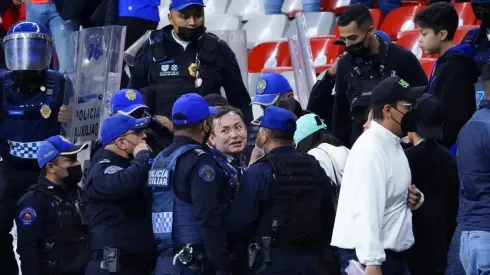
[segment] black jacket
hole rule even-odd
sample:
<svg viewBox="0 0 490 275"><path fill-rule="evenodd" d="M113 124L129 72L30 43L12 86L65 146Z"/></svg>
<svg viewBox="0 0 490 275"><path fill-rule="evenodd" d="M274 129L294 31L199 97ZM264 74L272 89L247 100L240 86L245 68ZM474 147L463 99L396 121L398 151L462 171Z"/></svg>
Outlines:
<svg viewBox="0 0 490 275"><path fill-rule="evenodd" d="M447 262L447 254L456 225L456 217L458 209L458 199L459 181L456 161L455 157L451 155L449 151L434 141L422 141L421 143L406 150L406 155L410 166L412 177L412 182L424 195L424 202L421 207L413 212L413 231L415 240L415 244L409 251L409 267L412 273L423 274L443 274L446 268Z"/></svg>
<svg viewBox="0 0 490 275"><path fill-rule="evenodd" d="M436 62L436 67L429 81L428 87L428 92L439 98L444 107L445 117L443 128L444 137L441 144L447 148L449 148L456 142L458 133L463 126L471 117L476 110L475 85L480 74L479 67L473 59L470 45L458 45L445 52Z"/></svg>

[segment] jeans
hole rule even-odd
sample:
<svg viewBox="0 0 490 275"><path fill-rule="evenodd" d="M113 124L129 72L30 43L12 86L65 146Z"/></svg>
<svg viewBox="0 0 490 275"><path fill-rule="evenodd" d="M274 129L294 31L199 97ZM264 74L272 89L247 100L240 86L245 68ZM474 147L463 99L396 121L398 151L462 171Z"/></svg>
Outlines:
<svg viewBox="0 0 490 275"><path fill-rule="evenodd" d="M461 233L462 235L461 230L459 226L458 226L455 231L452 240L448 253L448 262L447 269L445 274L448 275L463 275L466 273L465 272L461 263L460 257L459 254L460 249Z"/></svg>
<svg viewBox="0 0 490 275"><path fill-rule="evenodd" d="M264 7L266 14L280 14L284 0L264 0ZM321 0L302 0L303 8L304 12L318 12L321 10L320 1ZM247 0L242 0L245 1Z"/></svg>
<svg viewBox="0 0 490 275"><path fill-rule="evenodd" d="M33 21L41 24L50 30L54 40L54 45L56 50L60 65L59 71L62 73L74 73L74 68L75 53L74 42L72 36L74 32L79 30L80 24L78 21L62 19L57 11L54 2L49 2L44 4L26 4L26 20Z"/></svg>
<svg viewBox="0 0 490 275"><path fill-rule="evenodd" d="M390 11L391 11L401 6L401 1L399 0L379 0L378 3L379 8L381 11L384 17L386 17ZM373 1L371 0L352 0L350 4L360 3L358 2L363 3L370 8L372 7Z"/></svg>
<svg viewBox="0 0 490 275"><path fill-rule="evenodd" d="M490 232L486 231L463 231L461 235L460 252L460 256L461 262L465 271L467 275L490 275Z"/></svg>

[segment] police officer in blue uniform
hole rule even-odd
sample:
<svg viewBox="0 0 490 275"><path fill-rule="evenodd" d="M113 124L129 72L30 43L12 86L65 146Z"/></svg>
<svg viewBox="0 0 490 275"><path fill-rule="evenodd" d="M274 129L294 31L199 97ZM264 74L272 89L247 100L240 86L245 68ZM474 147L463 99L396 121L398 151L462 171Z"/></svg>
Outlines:
<svg viewBox="0 0 490 275"><path fill-rule="evenodd" d="M318 162L311 156L297 153L293 145L293 136L296 129L296 123L292 114L287 110L274 106L268 106L265 111L257 139L257 146L265 151L265 156L259 159L245 171L242 184L229 210L230 232L242 232L249 241L247 266L242 269L245 274L316 274L320 273L319 259L322 255L323 244L330 236L329 231L325 226L333 216L333 209L331 199L331 192L328 178Z"/></svg>
<svg viewBox="0 0 490 275"><path fill-rule="evenodd" d="M209 107L204 98L197 94L191 93L182 96L176 101L172 109L172 121L174 125L174 142L156 158L149 173L148 185L151 189L153 194L152 214L153 230L157 243L159 255L155 274L231 274L231 267L226 245L226 236L222 220L223 207L226 203L226 196L221 195L229 189L223 178L223 174L204 145L210 135L210 127L207 118L212 114L216 114L216 109Z"/></svg>
<svg viewBox="0 0 490 275"><path fill-rule="evenodd" d="M111 273L141 275L153 273L156 256L155 251L155 242L152 235L150 205L150 195L146 187L149 168L148 160L150 156L151 150L145 141L146 136L143 131L149 125L149 118L138 119L122 114L117 114L104 120L101 129L102 142L104 146L103 159L90 168L86 181L83 187L82 197L91 235L91 243L92 257L86 269L86 275L107 274Z"/></svg>
<svg viewBox="0 0 490 275"><path fill-rule="evenodd" d="M169 6L170 12L169 17L170 25L151 33L149 40L141 48L135 58L134 65L131 70L131 77L129 87L140 90L147 99L147 104L151 110L152 114L170 117L172 106L176 99L184 94L197 91L202 97L208 94L220 94L220 88L223 87L230 104L243 112L247 124L253 119L252 110L250 106L250 97L243 82L239 66L234 53L226 43L213 34L205 32L204 21L204 4L202 0L173 0Z"/></svg>
<svg viewBox="0 0 490 275"><path fill-rule="evenodd" d="M16 220L18 227L18 253L20 257L22 273L35 275L78 274L83 275L90 256L88 228L82 217L81 210L80 189L77 185L82 177L82 168L77 159L77 154L88 147L88 145L74 145L70 143L62 136L53 136L41 143L37 154L37 158L41 173L38 183L30 187L22 196L17 204L17 213Z"/></svg>
<svg viewBox="0 0 490 275"><path fill-rule="evenodd" d="M6 65L9 70L0 72L1 105L0 120L0 141L1 147L0 154L3 159L1 163L5 177L0 180L0 263L3 275L18 274L18 268L14 256L10 232L15 213L15 206L18 199L31 185L36 184L39 176L39 167L35 157L41 141L60 133L60 122L67 118L66 108L63 104L65 89L68 79L56 71L48 70L53 50L53 38L47 29L38 23L27 21L21 21L12 26L4 40L4 48L6 59Z"/></svg>

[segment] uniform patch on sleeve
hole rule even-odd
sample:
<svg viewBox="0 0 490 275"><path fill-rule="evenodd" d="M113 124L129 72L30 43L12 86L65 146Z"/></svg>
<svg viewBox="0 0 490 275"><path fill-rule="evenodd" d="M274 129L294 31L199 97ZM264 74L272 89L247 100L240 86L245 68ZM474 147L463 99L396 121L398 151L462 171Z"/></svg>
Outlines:
<svg viewBox="0 0 490 275"><path fill-rule="evenodd" d="M104 174L109 175L114 174L118 171L122 170L124 169L118 166L110 166L108 167L104 170Z"/></svg>
<svg viewBox="0 0 490 275"><path fill-rule="evenodd" d="M205 154L207 153L203 150L201 149L194 149L194 151L198 154L196 155L200 156L204 154Z"/></svg>
<svg viewBox="0 0 490 275"><path fill-rule="evenodd" d="M30 207L24 207L20 212L19 216L19 220L20 224L25 226L29 226L35 221L37 217L37 213L35 209L34 208L29 206Z"/></svg>
<svg viewBox="0 0 490 275"><path fill-rule="evenodd" d="M210 166L208 165L204 165L199 168L198 174L204 181L209 182L213 182L215 178L216 174L215 170Z"/></svg>

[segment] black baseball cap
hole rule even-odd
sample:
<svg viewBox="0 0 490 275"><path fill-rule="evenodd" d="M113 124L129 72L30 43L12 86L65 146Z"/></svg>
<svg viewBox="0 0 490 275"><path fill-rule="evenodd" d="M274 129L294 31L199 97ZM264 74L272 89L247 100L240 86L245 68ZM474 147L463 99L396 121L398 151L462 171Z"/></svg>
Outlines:
<svg viewBox="0 0 490 275"><path fill-rule="evenodd" d="M205 96L204 97L209 106L216 107L226 106L229 105L229 104L226 98L219 94L209 94Z"/></svg>
<svg viewBox="0 0 490 275"><path fill-rule="evenodd" d="M373 88L371 96L371 107L378 107L383 106L387 104L395 104L399 101L406 101L410 103L414 103L418 98L424 94L426 90L425 87L417 87L415 88L411 86L404 80L398 76L392 76L385 79L379 83Z"/></svg>
<svg viewBox="0 0 490 275"><path fill-rule="evenodd" d="M417 120L418 122L416 131L417 135L423 138L428 139L442 140L443 136L443 130L444 112L443 107L439 100L436 97L429 94L425 94L416 100L416 107L414 111L417 115Z"/></svg>

